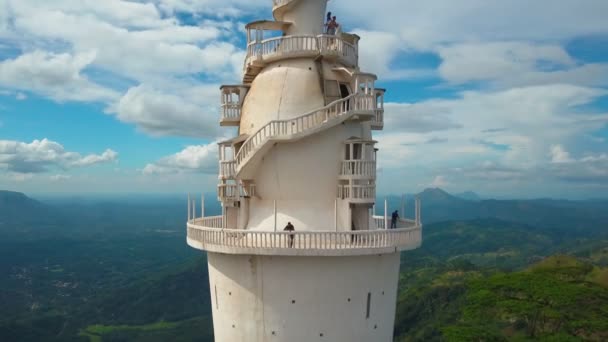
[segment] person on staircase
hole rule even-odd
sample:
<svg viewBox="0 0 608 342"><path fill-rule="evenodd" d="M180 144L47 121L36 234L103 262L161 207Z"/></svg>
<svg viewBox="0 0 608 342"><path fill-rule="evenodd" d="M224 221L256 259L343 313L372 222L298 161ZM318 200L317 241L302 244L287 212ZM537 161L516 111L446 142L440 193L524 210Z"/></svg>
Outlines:
<svg viewBox="0 0 608 342"><path fill-rule="evenodd" d="M288 222L288 223L284 229L284 231L294 232L295 231L295 227L290 223L292 222ZM294 235L296 235L292 233L290 234L289 235L289 248L293 248L294 240Z"/></svg>

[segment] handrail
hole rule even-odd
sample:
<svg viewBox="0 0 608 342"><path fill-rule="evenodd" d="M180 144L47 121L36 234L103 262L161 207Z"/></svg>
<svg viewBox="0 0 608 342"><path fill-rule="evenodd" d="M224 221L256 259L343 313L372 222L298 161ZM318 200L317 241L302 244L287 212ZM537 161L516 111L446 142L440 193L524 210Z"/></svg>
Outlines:
<svg viewBox="0 0 608 342"><path fill-rule="evenodd" d="M319 127L324 123L330 120L352 112L358 110L373 110L375 100L373 96L361 93L354 93L343 99L337 100L328 105L297 117L284 120L272 120L260 128L245 141L235 157L237 173L243 162L256 148L264 143L268 139L282 135L290 135L299 134L311 129Z"/></svg>
<svg viewBox="0 0 608 342"><path fill-rule="evenodd" d="M198 242L202 249L215 251L238 252L234 249L247 249L249 254L254 249L290 250L326 251L353 250L368 250L373 253L375 249L388 249L394 251L409 248L415 248L421 244L421 226L411 226L406 228L390 229L378 229L358 231L296 231L292 232L278 231L258 231L220 228L222 221L222 216L216 217L191 220L188 224L188 239ZM216 227L208 227L203 224L212 224Z"/></svg>
<svg viewBox="0 0 608 342"><path fill-rule="evenodd" d="M375 179L376 175L376 160L343 160L341 165L340 176L366 177L370 178Z"/></svg>
<svg viewBox="0 0 608 342"><path fill-rule="evenodd" d="M317 36L311 35L294 35L269 38L261 41L256 41L250 42L247 46L247 55L245 59L245 67L250 64L252 59L270 59L274 56L279 57L286 57L291 55L300 56L304 53L319 54L332 56L336 56L350 66L356 66L358 63L358 47L335 35L322 34Z"/></svg>

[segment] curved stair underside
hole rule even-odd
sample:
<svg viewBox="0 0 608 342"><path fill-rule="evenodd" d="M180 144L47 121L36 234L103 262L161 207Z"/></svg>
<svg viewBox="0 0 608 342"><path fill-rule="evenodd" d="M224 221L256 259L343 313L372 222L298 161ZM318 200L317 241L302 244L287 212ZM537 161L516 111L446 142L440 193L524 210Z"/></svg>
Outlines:
<svg viewBox="0 0 608 342"><path fill-rule="evenodd" d="M273 7L272 12L274 17L276 21L282 21L283 19L284 13L292 7L298 0L273 0Z"/></svg>
<svg viewBox="0 0 608 342"><path fill-rule="evenodd" d="M252 179L258 164L267 151L277 142L292 142L322 132L356 116L363 120L370 120L374 114L375 96L363 93L355 93L345 98L333 102L326 106L294 118L283 120L273 120L264 125L247 139L239 150L235 157L236 165L236 176L242 180Z"/></svg>

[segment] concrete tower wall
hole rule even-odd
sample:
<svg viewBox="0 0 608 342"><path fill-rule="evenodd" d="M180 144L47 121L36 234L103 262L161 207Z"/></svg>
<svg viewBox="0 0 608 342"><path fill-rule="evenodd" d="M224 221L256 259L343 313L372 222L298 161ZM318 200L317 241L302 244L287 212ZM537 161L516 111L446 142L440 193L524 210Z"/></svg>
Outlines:
<svg viewBox="0 0 608 342"><path fill-rule="evenodd" d="M399 253L380 255L348 257L285 257L208 254L208 259L214 328L216 341L247 342L288 341L310 341L388 342L392 340L396 305L399 262Z"/></svg>
<svg viewBox="0 0 608 342"><path fill-rule="evenodd" d="M287 35L318 34L322 34L327 4L327 0L306 0L294 2L288 10L284 14L282 20L293 23L287 31Z"/></svg>

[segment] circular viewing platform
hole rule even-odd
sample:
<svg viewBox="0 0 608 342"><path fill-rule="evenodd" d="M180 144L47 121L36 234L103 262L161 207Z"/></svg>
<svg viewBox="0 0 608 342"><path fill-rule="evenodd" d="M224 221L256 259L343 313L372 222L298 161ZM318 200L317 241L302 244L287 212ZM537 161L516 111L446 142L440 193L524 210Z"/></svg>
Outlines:
<svg viewBox="0 0 608 342"><path fill-rule="evenodd" d="M194 219L187 222L187 243L194 248L211 252L227 254L270 255L287 256L343 256L385 254L416 249L422 244L421 224L413 220L399 219L396 229L385 229L386 225L385 217L374 216L373 225L369 230L344 232L327 230L315 231L297 231L292 232L276 231L260 231L242 230L223 228L223 216L215 216Z"/></svg>

